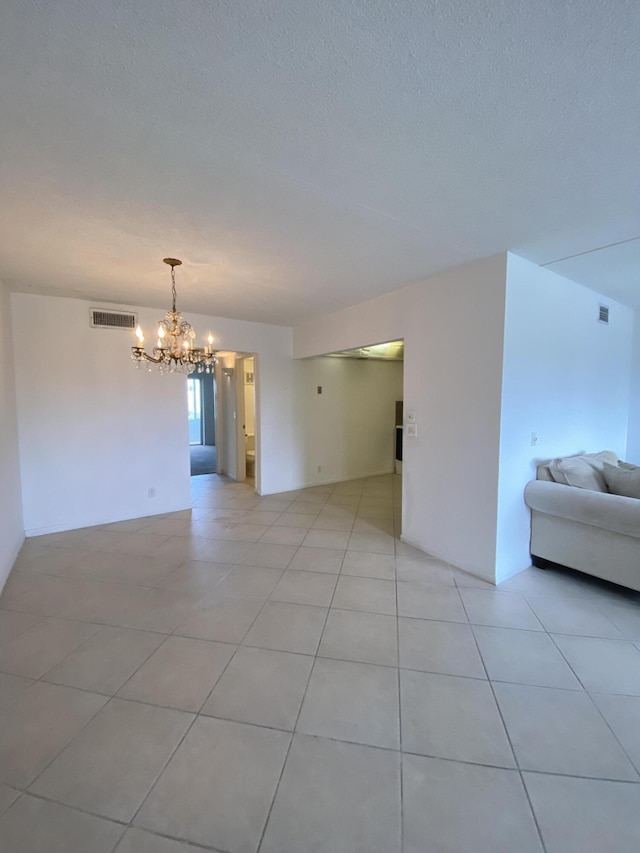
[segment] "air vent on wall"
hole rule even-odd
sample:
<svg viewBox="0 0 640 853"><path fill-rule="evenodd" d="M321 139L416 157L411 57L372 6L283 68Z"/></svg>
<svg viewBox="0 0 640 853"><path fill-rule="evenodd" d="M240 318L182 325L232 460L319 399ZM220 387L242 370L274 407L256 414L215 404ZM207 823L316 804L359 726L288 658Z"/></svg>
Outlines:
<svg viewBox="0 0 640 853"><path fill-rule="evenodd" d="M599 307L599 311L598 322L606 324L610 323L609 322L609 307L601 304Z"/></svg>
<svg viewBox="0 0 640 853"><path fill-rule="evenodd" d="M137 322L137 314L133 312L128 312L90 308L90 323L91 327L96 328L123 329L128 330L135 329Z"/></svg>

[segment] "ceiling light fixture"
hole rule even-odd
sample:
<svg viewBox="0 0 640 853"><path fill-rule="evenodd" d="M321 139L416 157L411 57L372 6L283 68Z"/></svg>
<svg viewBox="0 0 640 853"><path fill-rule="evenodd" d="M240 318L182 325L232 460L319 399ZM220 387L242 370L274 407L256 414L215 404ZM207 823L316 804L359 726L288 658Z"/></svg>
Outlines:
<svg viewBox="0 0 640 853"><path fill-rule="evenodd" d="M146 364L150 372L153 368L157 364L161 373L176 373L191 374L193 371L211 373L216 362L216 355L212 348L213 336L209 334L204 349L193 348L193 342L196 334L193 328L176 308L175 267L182 264L181 260L173 258L165 258L163 262L171 267L172 297L172 308L158 324L158 341L151 354L147 353L143 347L144 337L141 327L137 326L135 333L139 343L132 347L131 357L139 368Z"/></svg>

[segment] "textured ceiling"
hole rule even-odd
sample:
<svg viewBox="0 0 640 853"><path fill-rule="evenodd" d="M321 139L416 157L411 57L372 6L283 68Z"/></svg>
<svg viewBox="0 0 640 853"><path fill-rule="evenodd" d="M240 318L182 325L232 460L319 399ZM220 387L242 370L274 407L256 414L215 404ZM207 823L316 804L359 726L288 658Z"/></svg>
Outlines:
<svg viewBox="0 0 640 853"><path fill-rule="evenodd" d="M447 3L424 0L145 0L4 0L0 13L0 275L12 288L166 307L170 282L161 257L175 254L185 262L178 272L179 308L233 317L285 323L371 298L451 266L508 249L544 264L640 236L639 102L640 4L635 0L451 0ZM550 267L640 306L638 243L624 257L610 249Z"/></svg>

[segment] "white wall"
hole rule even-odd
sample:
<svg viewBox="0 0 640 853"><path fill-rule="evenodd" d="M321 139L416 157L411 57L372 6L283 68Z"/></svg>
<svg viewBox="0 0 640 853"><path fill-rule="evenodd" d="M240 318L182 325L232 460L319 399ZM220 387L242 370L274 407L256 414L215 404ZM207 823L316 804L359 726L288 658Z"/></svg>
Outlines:
<svg viewBox="0 0 640 853"><path fill-rule="evenodd" d="M248 435L255 435L255 384L250 384L246 382L246 373L253 373L255 382L255 366L254 359L250 358L246 358L243 363L244 367L244 376L245 432Z"/></svg>
<svg viewBox="0 0 640 853"><path fill-rule="evenodd" d="M404 412L415 411L419 436L405 440L403 472L403 538L428 552L486 578L493 579L495 571L502 360L506 271L506 255L499 255L455 269L357 306L303 323L294 328L294 355L299 358L403 338L405 342L404 383Z"/></svg>
<svg viewBox="0 0 640 853"><path fill-rule="evenodd" d="M3 283L0 281L0 326L4 332L0 339L0 482L2 486L2 495L0 511L0 593L7 578L24 539L24 526L23 522L15 395L13 354L10 330L10 312L9 295Z"/></svg>
<svg viewBox="0 0 640 853"><path fill-rule="evenodd" d="M585 451L614 450L623 459L626 451L633 311L582 286L510 253L507 262L507 283L503 374L496 577L499 582L529 565L530 516L523 499L523 490L528 481L535 478L535 461ZM610 305L610 322L609 326L596 322L600 303ZM538 434L538 446L531 447L531 432Z"/></svg>
<svg viewBox="0 0 640 853"><path fill-rule="evenodd" d="M172 511L189 506L189 459L185 377L137 371L129 357L133 335L121 331L90 329L88 301L12 293L13 332L16 349L16 388L25 530L28 535L85 526L149 514ZM291 359L291 329L274 326L193 315L187 317L201 335L212 329L218 348L259 353L265 405L257 408L263 452L261 487L263 493L287 490L300 478L289 448L293 440L293 363ZM136 309L148 341L163 312L156 309ZM156 488L156 498L147 498L147 488Z"/></svg>
<svg viewBox="0 0 640 853"><path fill-rule="evenodd" d="M631 372L631 385L629 419L626 459L640 466L640 311L635 311Z"/></svg>
<svg viewBox="0 0 640 853"><path fill-rule="evenodd" d="M403 398L403 366L401 362L390 362L321 357L301 360L296 363L296 382L297 422L301 436L298 448L304 462L303 475L305 485L333 482L392 472L394 468L395 444L395 402ZM322 394L317 393L317 386L322 386Z"/></svg>

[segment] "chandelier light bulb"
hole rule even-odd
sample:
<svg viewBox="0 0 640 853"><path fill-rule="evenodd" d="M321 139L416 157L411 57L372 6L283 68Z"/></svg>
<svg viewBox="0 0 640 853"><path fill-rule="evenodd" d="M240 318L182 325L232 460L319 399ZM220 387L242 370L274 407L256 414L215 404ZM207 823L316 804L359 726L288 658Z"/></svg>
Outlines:
<svg viewBox="0 0 640 853"><path fill-rule="evenodd" d="M159 338L164 338L166 333L162 325L160 325L158 329L158 334Z"/></svg>

